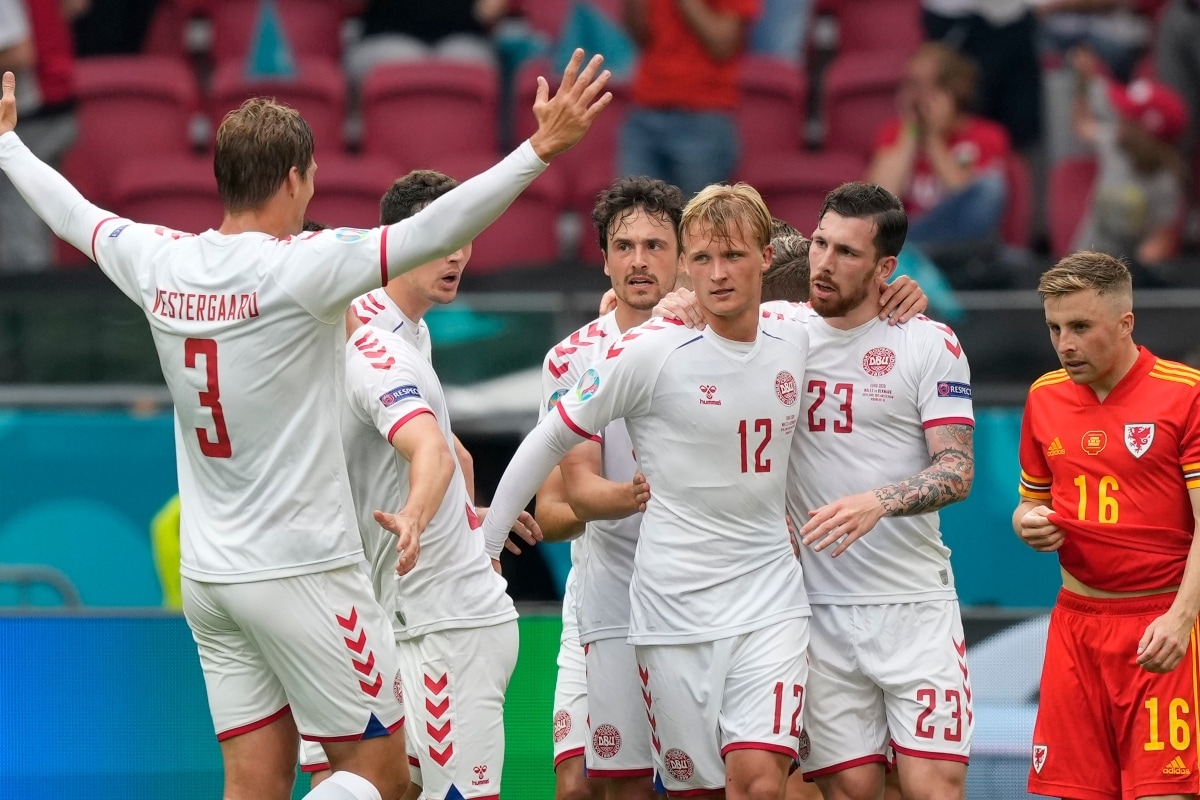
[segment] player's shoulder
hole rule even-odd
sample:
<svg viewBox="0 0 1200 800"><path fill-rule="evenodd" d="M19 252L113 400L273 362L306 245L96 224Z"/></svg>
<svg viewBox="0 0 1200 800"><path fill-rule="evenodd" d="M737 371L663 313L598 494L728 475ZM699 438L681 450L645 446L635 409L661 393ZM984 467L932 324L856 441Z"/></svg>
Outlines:
<svg viewBox="0 0 1200 800"><path fill-rule="evenodd" d="M396 369L415 369L425 362L422 354L400 334L385 329L364 325L350 335L347 348L351 361L380 372L386 372Z"/></svg>
<svg viewBox="0 0 1200 800"><path fill-rule="evenodd" d="M543 368L548 371L555 381L561 381L578 373L585 367L603 357L603 351L611 343L617 340L621 335L615 321L615 313L609 313L589 322L562 339L558 344L548 350L543 360Z"/></svg>
<svg viewBox="0 0 1200 800"><path fill-rule="evenodd" d="M1156 357L1147 376L1156 383L1156 391L1171 392L1192 395L1197 393L1197 386L1200 386L1200 370L1179 362Z"/></svg>
<svg viewBox="0 0 1200 800"><path fill-rule="evenodd" d="M361 295L351 302L350 309L360 322L367 324L371 324L382 314L388 310L390 301L384 288L380 287Z"/></svg>
<svg viewBox="0 0 1200 800"><path fill-rule="evenodd" d="M1058 394L1072 382L1065 369L1059 369L1043 374L1031 384L1028 394L1031 396L1040 392L1042 396L1050 396Z"/></svg>
<svg viewBox="0 0 1200 800"><path fill-rule="evenodd" d="M679 347L689 342L702 338L701 331L686 327L679 319L656 317L627 331L616 341L609 345L605 352L605 360L621 357L630 358L665 357Z"/></svg>

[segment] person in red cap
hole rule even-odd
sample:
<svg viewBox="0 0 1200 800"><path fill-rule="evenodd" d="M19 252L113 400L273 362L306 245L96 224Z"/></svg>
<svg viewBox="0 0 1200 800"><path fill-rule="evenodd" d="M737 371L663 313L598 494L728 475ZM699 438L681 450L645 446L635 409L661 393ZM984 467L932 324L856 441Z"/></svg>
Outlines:
<svg viewBox="0 0 1200 800"><path fill-rule="evenodd" d="M1086 51L1077 51L1072 59L1079 78L1074 124L1076 135L1093 147L1098 163L1097 178L1092 190L1089 211L1077 233L1073 248L1097 251L1125 258L1144 268L1146 277L1160 275L1160 268L1176 254L1184 193L1184 169L1176 143L1187 127L1188 113L1185 103L1172 88L1144 78L1123 86L1100 75L1094 56Z"/></svg>

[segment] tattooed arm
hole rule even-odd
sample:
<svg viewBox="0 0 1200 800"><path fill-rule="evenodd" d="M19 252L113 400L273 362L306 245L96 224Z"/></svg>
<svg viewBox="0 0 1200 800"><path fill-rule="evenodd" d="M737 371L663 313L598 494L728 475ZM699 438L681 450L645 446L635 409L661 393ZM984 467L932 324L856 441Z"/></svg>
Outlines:
<svg viewBox="0 0 1200 800"><path fill-rule="evenodd" d="M930 466L908 479L869 491L843 498L810 513L810 519L801 531L803 543L817 551L838 543L831 556L836 557L855 541L870 531L882 517L915 515L932 512L966 498L972 486L974 474L973 427L961 424L949 424L926 429L926 436L931 462Z"/></svg>

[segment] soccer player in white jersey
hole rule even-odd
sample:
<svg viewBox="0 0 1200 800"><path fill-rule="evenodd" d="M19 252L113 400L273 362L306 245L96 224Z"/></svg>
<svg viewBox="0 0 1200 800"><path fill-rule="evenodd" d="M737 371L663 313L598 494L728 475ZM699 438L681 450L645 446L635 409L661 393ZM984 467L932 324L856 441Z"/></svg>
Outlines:
<svg viewBox="0 0 1200 800"><path fill-rule="evenodd" d="M393 689L408 696L406 730L414 757L412 798L423 788L425 800L500 797L504 751L503 702L518 650L517 614L502 579L486 555L477 517L455 456L449 417L441 387L430 363L399 334L364 325L353 311L348 315L353 330L346 345L346 390L349 406L342 428L361 531L379 530L369 509L404 500L399 515L411 517L421 530L418 563L402 577L394 577L399 556L380 532L374 537L383 541L372 562L392 567L392 582L381 597L395 629L401 664Z"/></svg>
<svg viewBox="0 0 1200 800"><path fill-rule="evenodd" d="M810 354L801 391L804 414L795 438L789 467L788 507L797 524L803 521L801 558L813 613L809 679L800 764L806 778L817 780L827 799L874 800L882 792L888 744L895 748L902 793L907 800L963 798L973 722L965 643L948 553L939 533L937 510L967 497L974 476L973 419L969 366L953 330L922 316L898 327L881 324L874 314L878 278L892 273L908 224L900 200L879 186L849 182L827 195L810 250Z"/></svg>
<svg viewBox="0 0 1200 800"><path fill-rule="evenodd" d="M368 230L342 229L299 236L316 171L311 130L295 111L265 99L251 100L226 117L218 131L213 167L226 213L220 228L195 236L121 219L89 203L56 172L33 156L16 135L15 76L4 73L0 103L0 167L54 233L86 253L147 315L176 412L176 444L183 515L181 544L185 613L197 643L225 768L225 798L288 798L294 781L297 735L326 742L334 774L308 796L322 800L397 798L408 783L402 736L387 735L402 723L402 706L382 686L396 666L389 625L360 567L363 557L337 428L340 323L348 303L372 285L458 248L494 220L551 159L577 141L609 99L597 57L580 73L583 53L577 50L553 99L541 77L534 109L540 125L534 136L498 165L403 224ZM400 568L412 568L417 530L410 520L380 512L378 517L408 550Z"/></svg>
<svg viewBox="0 0 1200 800"><path fill-rule="evenodd" d="M582 438L594 438L612 419L623 418L652 493L642 520L630 590L629 642L635 644L638 666L648 676L645 694L656 766L669 793L732 798L780 797L796 751L806 671L808 603L784 519L783 498L787 456L799 413L797 379L803 372L807 347L798 335L789 343L760 331L760 278L770 262L770 217L757 191L743 184L707 187L688 204L682 217L683 257L709 325L702 333L669 321L653 321L632 329L606 349L604 360L589 369L521 445L497 489L484 532L492 552L498 552L517 513L567 451Z"/></svg>
<svg viewBox="0 0 1200 800"><path fill-rule="evenodd" d="M579 535L586 521L587 537L572 542L572 568L564 598L564 631L560 648L554 719L556 774L564 790L582 776L582 755L592 786L605 786L608 800L637 800L654 796L651 736L633 647L628 644L629 590L641 513L648 496L644 478L640 475L624 420L618 418L603 428L600 443L587 440L575 446L561 464L562 478L553 475L538 492L536 508L543 534ZM542 370L542 417L556 404L626 331L649 320L653 306L676 285L679 266L678 228L684 205L683 193L675 186L647 177L622 177L599 194L592 216L616 300L615 309L575 331L547 353Z"/></svg>

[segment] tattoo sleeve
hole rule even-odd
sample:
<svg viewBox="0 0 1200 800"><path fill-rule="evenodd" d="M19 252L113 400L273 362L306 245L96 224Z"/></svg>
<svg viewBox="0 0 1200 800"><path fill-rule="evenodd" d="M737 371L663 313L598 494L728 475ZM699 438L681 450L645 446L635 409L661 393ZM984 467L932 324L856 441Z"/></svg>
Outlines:
<svg viewBox="0 0 1200 800"><path fill-rule="evenodd" d="M952 424L931 428L925 432L932 462L929 467L909 479L873 490L875 495L890 516L906 516L932 512L966 498L972 486L974 474L973 427L968 425Z"/></svg>

